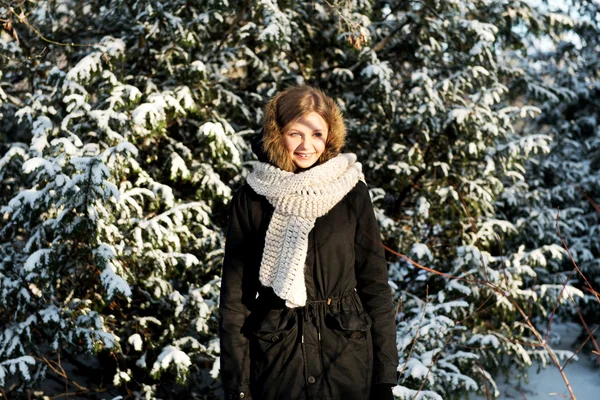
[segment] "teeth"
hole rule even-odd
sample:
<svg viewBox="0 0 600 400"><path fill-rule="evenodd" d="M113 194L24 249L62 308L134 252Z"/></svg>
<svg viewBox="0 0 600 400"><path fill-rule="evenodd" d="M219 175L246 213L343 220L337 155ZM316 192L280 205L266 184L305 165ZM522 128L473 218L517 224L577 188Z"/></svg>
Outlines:
<svg viewBox="0 0 600 400"><path fill-rule="evenodd" d="M302 158L309 158L313 155L312 154L296 153L296 155Z"/></svg>

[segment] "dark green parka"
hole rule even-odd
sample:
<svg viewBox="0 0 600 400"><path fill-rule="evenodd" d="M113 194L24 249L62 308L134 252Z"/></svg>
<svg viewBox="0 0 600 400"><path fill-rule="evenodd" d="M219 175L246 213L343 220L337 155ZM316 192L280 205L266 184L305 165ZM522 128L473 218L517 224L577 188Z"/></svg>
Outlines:
<svg viewBox="0 0 600 400"><path fill-rule="evenodd" d="M325 215L316 219L314 227L309 236L305 275L308 302L305 307L289 309L270 287L261 286L258 278L266 234L273 208L265 198L257 194L246 184L235 193L232 200L222 277L220 301L221 375L227 399L251 398L255 400L287 399L368 399L371 385L381 383L393 385L397 383L398 356L396 347L395 312L380 233L366 185L360 181L345 197Z"/></svg>

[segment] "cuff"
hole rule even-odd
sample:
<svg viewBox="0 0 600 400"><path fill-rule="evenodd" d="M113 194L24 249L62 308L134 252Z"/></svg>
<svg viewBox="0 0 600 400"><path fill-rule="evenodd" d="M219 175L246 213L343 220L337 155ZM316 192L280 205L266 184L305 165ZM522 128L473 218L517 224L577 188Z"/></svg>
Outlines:
<svg viewBox="0 0 600 400"><path fill-rule="evenodd" d="M399 376L398 366L395 364L377 364L374 368L373 379L372 384L385 384L396 385L398 384Z"/></svg>

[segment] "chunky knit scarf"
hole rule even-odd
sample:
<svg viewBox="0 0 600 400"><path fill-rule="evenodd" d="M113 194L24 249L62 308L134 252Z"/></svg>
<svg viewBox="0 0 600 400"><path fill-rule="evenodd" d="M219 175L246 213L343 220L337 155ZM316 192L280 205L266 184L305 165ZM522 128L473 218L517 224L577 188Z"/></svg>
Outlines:
<svg viewBox="0 0 600 400"><path fill-rule="evenodd" d="M267 231L259 275L260 282L265 286L272 287L277 295L286 301L286 306L291 308L305 306L307 298L304 271L308 245L308 236L317 218L324 215L336 205L363 177L361 164L357 162L355 154L348 153L339 155L322 164L298 173L294 173L282 170L268 163L258 163L254 171L248 176L247 181L254 191L266 197L275 210Z"/></svg>

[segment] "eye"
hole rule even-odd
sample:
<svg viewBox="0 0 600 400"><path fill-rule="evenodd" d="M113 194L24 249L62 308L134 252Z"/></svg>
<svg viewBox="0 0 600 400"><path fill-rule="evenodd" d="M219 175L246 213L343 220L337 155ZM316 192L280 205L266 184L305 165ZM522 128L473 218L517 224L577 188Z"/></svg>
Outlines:
<svg viewBox="0 0 600 400"><path fill-rule="evenodd" d="M324 135L320 132L316 132L312 135L317 137L321 137Z"/></svg>
<svg viewBox="0 0 600 400"><path fill-rule="evenodd" d="M299 133L297 132L292 132L288 134L290 135L289 136L295 137L299 136Z"/></svg>

